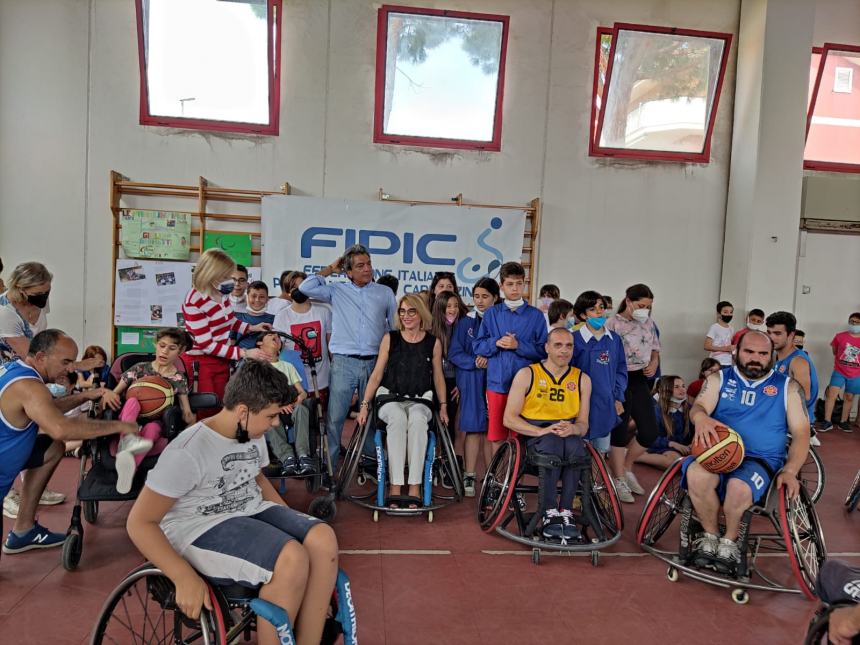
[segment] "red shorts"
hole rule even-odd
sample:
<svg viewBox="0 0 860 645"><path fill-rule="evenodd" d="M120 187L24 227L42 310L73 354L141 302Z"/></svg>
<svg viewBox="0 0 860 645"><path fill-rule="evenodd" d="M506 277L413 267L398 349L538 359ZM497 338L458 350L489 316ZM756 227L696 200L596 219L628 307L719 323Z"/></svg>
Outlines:
<svg viewBox="0 0 860 645"><path fill-rule="evenodd" d="M504 426L503 420L508 394L505 394L487 390L486 393L488 408L488 428L487 439L491 441L503 441L512 436L512 432Z"/></svg>

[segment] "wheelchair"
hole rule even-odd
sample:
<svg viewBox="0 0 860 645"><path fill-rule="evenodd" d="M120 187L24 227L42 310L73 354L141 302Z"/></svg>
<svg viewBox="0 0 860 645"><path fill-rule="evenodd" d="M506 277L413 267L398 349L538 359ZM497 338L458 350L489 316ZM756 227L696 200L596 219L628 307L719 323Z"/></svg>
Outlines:
<svg viewBox="0 0 860 645"><path fill-rule="evenodd" d="M174 584L152 563L146 563L128 574L109 595L99 615L89 644L151 642L183 644L224 645L235 642L242 636L248 641L256 628L258 615L273 623L277 627L284 624L285 611L258 597L258 588L250 588L239 584L219 585L206 579L213 610L202 608L200 617L195 620L186 617L176 605ZM344 645L357 645L357 621L348 578L340 570L325 625L321 644L334 644L342 634ZM295 643L290 629L285 628L281 643Z"/></svg>
<svg viewBox="0 0 860 645"><path fill-rule="evenodd" d="M846 563L836 560L828 560L822 565L817 582L817 593L823 604L815 613L810 622L805 640L805 645L826 645L830 643L828 636L830 614L837 609L856 606L860 601L860 568L849 567ZM860 645L860 633L852 638L851 645Z"/></svg>
<svg viewBox="0 0 860 645"><path fill-rule="evenodd" d="M318 493L323 487L328 488L328 494L319 496L312 500L308 508L308 514L327 522L333 521L337 512L335 497L333 493L334 481L333 464L328 445L325 420L318 389L316 368L312 350L303 338L281 331L276 332L283 339L293 342L301 356L303 364L309 367L311 378L311 387L308 392L308 398L302 403L310 410L309 431L309 443L311 454L315 467L311 474L286 476L268 474L268 479L279 480L278 490L283 495L286 491L285 480L290 479L304 479L306 488L309 493ZM308 334L308 339L316 339L316 333L312 330ZM282 423L289 422L282 414Z"/></svg>
<svg viewBox="0 0 860 645"><path fill-rule="evenodd" d="M693 540L702 530L689 496L681 484L683 457L671 465L663 474L647 500L637 526L636 541L642 549L668 564L667 575L670 582L678 582L680 572L691 578L731 590L731 598L738 604L748 604L750 589L800 594L811 600L815 599L815 583L820 567L826 556L826 548L821 525L808 488L802 484L797 497L790 499L784 487L777 487L775 473L764 498L749 508L742 517L737 543L741 553L741 560L735 571L727 572L704 566L696 566ZM775 554L787 554L792 576L779 578L768 568L764 561L776 562ZM677 530L669 531L676 516L681 516ZM753 530L757 523L763 525L760 529Z"/></svg>
<svg viewBox="0 0 860 645"><path fill-rule="evenodd" d="M847 513L854 510L860 502L860 470L858 470L853 481L845 500L844 505Z"/></svg>
<svg viewBox="0 0 860 645"><path fill-rule="evenodd" d="M108 501L115 502L130 501L136 499L145 483L147 474L157 463L158 454L145 457L136 471L130 492L123 494L116 491L117 475L115 467L115 455L111 454L110 447L115 435L84 441L80 451L81 456L76 497L62 550L62 562L65 569L71 571L78 567L83 551L84 526L81 517L89 524L97 524L100 502ZM120 356L116 359L108 377L108 386L115 386L121 374L140 362L154 359L154 354L131 353ZM179 405L173 405L165 410L160 420L165 437L170 441L178 435L185 427ZM192 410L211 408L220 405L214 393L189 392L189 400ZM114 412L109 410L105 412L105 418L112 418ZM177 361L177 368L184 371L184 367ZM94 407L90 414L97 413Z"/></svg>
<svg viewBox="0 0 860 645"><path fill-rule="evenodd" d="M376 397L369 411L368 421L363 426L357 427L350 440L336 481L334 493L338 499L346 499L373 511L373 521L378 522L380 512L395 516L411 516L427 514L427 521L432 523L435 510L462 500L464 496L464 489L462 473L448 429L442 422L431 401L420 398L409 398L392 395L381 395ZM422 497L418 509L400 508L390 508L385 505L388 481L387 459L385 453L384 423L378 418L378 411L384 404L396 401L407 401L427 406L433 414L428 430L427 452L423 466ZM372 429L375 454L372 458L362 452ZM443 493L436 488L444 478L451 484L451 494Z"/></svg>
<svg viewBox="0 0 860 645"><path fill-rule="evenodd" d="M818 453L813 446L810 445L807 458L798 475L802 485L807 491L812 502L817 503L822 495L826 481L826 478L823 463Z"/></svg>
<svg viewBox="0 0 860 645"><path fill-rule="evenodd" d="M582 457L567 461L554 456L539 454L527 447L525 437L509 437L499 448L492 459L482 483L478 504L478 522L486 533L496 532L506 538L532 548L532 560L535 565L540 563L542 550L570 553L590 552L592 565L598 566L599 552L620 540L623 528L623 517L613 482L603 458L590 442L586 442L587 453ZM581 538L574 542L544 538L539 523L545 510L542 506L546 467L573 466L577 473L578 488L574 498L574 518L581 531ZM530 510L526 494L537 494L536 507ZM537 477L537 484L525 482L527 476Z"/></svg>

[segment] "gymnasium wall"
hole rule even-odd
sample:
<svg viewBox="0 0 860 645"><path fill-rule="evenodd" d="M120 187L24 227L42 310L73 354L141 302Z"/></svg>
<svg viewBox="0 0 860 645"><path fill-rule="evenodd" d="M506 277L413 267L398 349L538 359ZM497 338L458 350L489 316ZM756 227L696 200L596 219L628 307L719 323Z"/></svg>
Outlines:
<svg viewBox="0 0 860 645"><path fill-rule="evenodd" d="M111 168L139 181L196 184L199 174L223 186L275 189L288 180L295 194L337 198L374 199L379 186L398 198L443 199L461 192L468 202L523 203L540 196L544 205L537 281L555 281L568 298L589 287L605 291L619 301L625 286L643 280L656 292L655 315L666 345L664 369L692 377L703 354L702 341L719 294L733 110L734 48L730 57L708 165L608 161L587 157L587 146L596 26L625 21L738 33L739 0L457 0L411 1L415 5L511 15L501 152L437 151L372 144L372 132L377 6L369 0L285 0L283 22L281 133L278 138L224 135L138 126L139 84L134 4L129 0L0 0L0 255L8 268L23 260L40 259L56 272L49 320L85 343L108 342L110 318L110 217L108 207L108 173ZM832 20L833 28L845 29L844 21Z"/></svg>

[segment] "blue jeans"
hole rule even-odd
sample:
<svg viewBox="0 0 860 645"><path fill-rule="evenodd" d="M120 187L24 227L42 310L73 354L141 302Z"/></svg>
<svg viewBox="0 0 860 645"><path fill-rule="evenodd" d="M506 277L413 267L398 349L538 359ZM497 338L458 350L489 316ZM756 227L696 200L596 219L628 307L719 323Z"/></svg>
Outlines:
<svg viewBox="0 0 860 645"><path fill-rule="evenodd" d="M332 359L330 378L326 428L328 441L329 453L331 455L333 467L336 467L340 454L340 445L344 422L348 414L353 394L357 389L359 397L363 397L366 386L375 364L375 360L362 360L339 354L333 354Z"/></svg>

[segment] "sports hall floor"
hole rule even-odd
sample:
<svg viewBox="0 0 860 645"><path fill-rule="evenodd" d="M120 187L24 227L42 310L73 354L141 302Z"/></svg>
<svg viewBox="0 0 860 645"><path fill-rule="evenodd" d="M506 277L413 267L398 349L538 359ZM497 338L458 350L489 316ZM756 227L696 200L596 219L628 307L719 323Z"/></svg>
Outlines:
<svg viewBox="0 0 860 645"><path fill-rule="evenodd" d="M589 558L545 556L539 567L532 564L530 550L495 535L484 535L476 525L474 499L437 511L432 525L422 518L381 517L375 525L369 511L341 502L334 525L342 548L341 565L351 577L357 607L360 643L374 645L509 643L521 645L556 643L800 643L815 604L794 595L754 592L748 606L734 605L728 591L683 578L675 585L667 581L663 564L639 551L631 537L644 501L639 497L635 505L624 505L626 527L623 538L593 568ZM124 526L129 504L101 503L98 526L87 526L80 569L67 573L60 563L60 549L30 552L0 559L0 642L22 644L84 644L105 597L126 573L142 561L125 534ZM833 431L823 436L820 452L826 468L827 484L818 508L830 554L860 565L860 511L846 517L841 505L860 460L860 432L849 434ZM73 496L79 461L67 457L61 465L50 486ZM40 520L54 530L66 530L72 502L54 507L42 507ZM310 499L303 487L292 481L285 499L303 511ZM643 467L639 479L646 488L655 485L659 472ZM788 571L788 563L782 558L773 560L777 570Z"/></svg>

